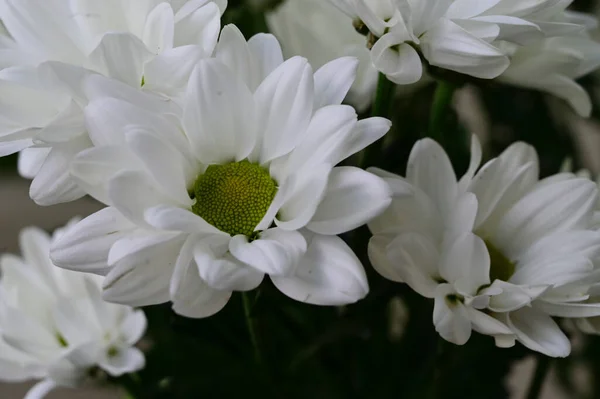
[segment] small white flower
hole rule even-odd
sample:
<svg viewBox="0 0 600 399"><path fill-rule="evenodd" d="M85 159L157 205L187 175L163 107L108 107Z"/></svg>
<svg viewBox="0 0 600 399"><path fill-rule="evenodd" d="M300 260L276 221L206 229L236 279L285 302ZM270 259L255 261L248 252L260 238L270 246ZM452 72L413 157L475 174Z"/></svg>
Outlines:
<svg viewBox="0 0 600 399"><path fill-rule="evenodd" d="M276 38L262 33L246 42L238 29L231 25L223 29L214 59L202 60L193 72L187 91L182 114L154 114L144 108L144 102L132 103L106 96L91 103L86 114L94 147L78 156L71 169L82 187L109 207L85 219L53 247L52 257L62 267L105 274L104 299L138 306L172 301L176 312L191 317L208 317L225 306L232 292L256 289L267 273L282 292L299 301L327 306L352 303L367 295L368 285L362 265L347 245L336 235L354 229L386 209L390 201L389 187L379 178L358 168L333 166L386 134L391 123L381 117L358 121L354 109L340 103L352 84L357 65L356 59L344 58L330 62L314 73L305 59L297 57L284 61Z"/></svg>
<svg viewBox="0 0 600 399"><path fill-rule="evenodd" d="M209 0L168 2L155 0L79 0L75 1L63 0L0 0L0 17L11 37L0 36L0 69L0 107L0 157L20 151L19 171L24 177L33 178L30 195L41 206L74 200L85 195L68 176L69 164L74 155L91 145L86 129L82 110L87 104L90 93L81 85L87 75L97 73L114 79L114 84L124 84L168 98L176 97L185 86L195 62L212 54L219 34L221 7L225 7L226 1L213 2Z"/></svg>
<svg viewBox="0 0 600 399"><path fill-rule="evenodd" d="M510 57L511 65L498 79L502 81L519 86L536 89L547 92L567 101L580 116L588 117L592 112L592 103L589 95L584 88L579 85L576 80L598 69L600 65L600 43L594 40L587 34L581 34L549 38L543 39L521 47L504 43L503 48ZM588 15L591 26L597 25L597 21ZM571 14L564 14L566 19L575 20ZM577 22L583 16L578 16Z"/></svg>
<svg viewBox="0 0 600 399"><path fill-rule="evenodd" d="M421 295L435 299L434 322L436 329L445 340L461 345L467 342L473 329L482 333L502 337L512 335L508 327L482 311L488 306L490 291L485 289L490 285L490 258L483 240L472 233L477 211L477 202L475 195L464 190L481 158L479 143L474 139L472 166L469 172L458 182L446 153L437 143L427 138L417 142L411 153L405 179L380 170L372 170L387 181L393 191L393 202L387 210L368 225L374 235L369 244L369 256L374 267L383 276L393 281L404 282Z"/></svg>
<svg viewBox="0 0 600 399"><path fill-rule="evenodd" d="M101 278L60 269L54 266L49 258L49 249L53 241L69 231L71 225L56 232L52 238L48 234L37 228L28 228L23 230L20 237L22 256L4 255L0 259L1 276L0 283L0 380L14 382L36 379L44 379L30 391L28 398L40 398L56 386L75 386L85 378L90 367L99 367L111 375L117 376L144 368L144 355L133 346L144 334L146 327L146 319L144 313L125 306L105 303L101 296Z"/></svg>
<svg viewBox="0 0 600 399"><path fill-rule="evenodd" d="M390 209L370 224L374 236L371 243L371 260L380 274L397 281L404 281L421 294L431 297L432 288L447 299L444 304L436 297L436 327L445 338L440 322L445 321L452 342L460 343L468 336L464 310L441 306L453 303L469 304L471 298L488 313L504 323L521 343L533 350L552 356L567 356L570 351L570 342L553 320L551 316L576 318L600 316L600 304L587 302L592 288L600 280L593 264L600 254L600 234L592 228L598 193L595 184L588 180L564 173L540 180L537 156L533 148L523 143L515 143L499 157L488 162L475 174L481 158L481 150L474 139L470 167L458 184L446 155L439 147L428 141L418 143L411 155L406 179L396 177L387 179L397 189ZM426 251L408 240L403 247L399 237L418 234L432 242ZM471 244L456 248L455 230L461 231L470 230L478 237L465 239ZM511 345L510 335L491 330L485 333L496 336L498 346ZM398 254L411 258L412 262L398 262ZM439 258L423 258L425 254L439 253ZM464 314L457 320L456 309ZM458 229L452 221L459 218Z"/></svg>
<svg viewBox="0 0 600 399"><path fill-rule="evenodd" d="M351 104L361 111L368 107L372 101L377 83L377 71L371 63L369 51L366 47L364 36L356 32L343 13L326 1L320 0L287 0L266 16L269 27L281 43L284 53L287 58L297 55L306 57L314 68L319 68L335 58L346 56L356 56L359 60L359 66L356 79L346 99Z"/></svg>

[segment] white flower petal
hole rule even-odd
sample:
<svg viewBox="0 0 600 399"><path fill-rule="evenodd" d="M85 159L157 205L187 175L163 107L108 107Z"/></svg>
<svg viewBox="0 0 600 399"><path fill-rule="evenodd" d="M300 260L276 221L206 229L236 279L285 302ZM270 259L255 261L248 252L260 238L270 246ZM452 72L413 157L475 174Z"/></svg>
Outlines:
<svg viewBox="0 0 600 399"><path fill-rule="evenodd" d="M172 47L174 39L174 14L170 4L166 3L162 3L158 5L148 14L142 38L148 50L154 54L159 54L163 51L170 49Z"/></svg>
<svg viewBox="0 0 600 399"><path fill-rule="evenodd" d="M343 233L354 229L368 222L386 209L391 201L391 195L389 187L382 179L361 169L350 167L337 167L332 170L324 196L311 220L307 225L308 229L316 233L330 235Z"/></svg>
<svg viewBox="0 0 600 399"><path fill-rule="evenodd" d="M137 37L129 33L109 33L103 35L100 45L89 55L95 64L102 65L108 76L121 81L133 87L140 87L143 74L143 64L151 59L152 53L148 50L143 42Z"/></svg>
<svg viewBox="0 0 600 399"><path fill-rule="evenodd" d="M297 266L295 275L290 277L271 277L275 286L286 295L298 301L318 305L343 305L355 302L365 297L368 292L368 284L365 272L359 260L349 247L338 236L327 236L315 235L307 239L308 248L306 253Z"/></svg>
<svg viewBox="0 0 600 399"><path fill-rule="evenodd" d="M103 298L110 302L125 304L132 306L145 306L167 302L170 298L169 291L169 284L176 261L184 241L184 237L179 236L160 245L143 248L119 261L106 276L103 285Z"/></svg>
<svg viewBox="0 0 600 399"><path fill-rule="evenodd" d="M428 298L433 298L440 279L438 267L439 259L439 254L437 246L430 241L428 237L412 232L399 234L387 247L387 252L388 260L394 267L394 274L390 275L382 266L386 265L373 264L374 268L385 277L395 277L397 276L419 294ZM398 281L393 278L392 281Z"/></svg>
<svg viewBox="0 0 600 399"><path fill-rule="evenodd" d="M139 370L144 368L145 364L145 359L143 354L138 348L121 348L116 350L116 353L106 354L104 358L97 365L111 376L116 377Z"/></svg>
<svg viewBox="0 0 600 399"><path fill-rule="evenodd" d="M246 236L240 235L233 237L229 243L229 249L232 255L239 260L253 267L259 271L274 276L285 276L292 273L299 260L305 253L307 249L307 244L302 234L296 231L288 231L278 228L274 228L262 232L259 238L250 242Z"/></svg>
<svg viewBox="0 0 600 399"><path fill-rule="evenodd" d="M597 200L598 192L594 183L586 179L571 179L544 186L534 190L524 197L505 214L496 230L492 240L505 254L510 259L514 259L517 254L525 249L540 237L574 228L588 223Z"/></svg>
<svg viewBox="0 0 600 399"><path fill-rule="evenodd" d="M447 155L441 146L431 139L424 139L417 142L412 149L409 159L407 169L407 180L420 189L434 202L438 210L443 217L452 214L457 194L457 180L451 163Z"/></svg>
<svg viewBox="0 0 600 399"><path fill-rule="evenodd" d="M255 108L251 93L242 80L220 61L211 59L201 61L193 72L189 82L183 121L185 129L194 151L204 164L219 163L225 163L245 159L255 147L257 134L255 118Z"/></svg>
<svg viewBox="0 0 600 399"><path fill-rule="evenodd" d="M215 48L221 26L221 11L217 5L213 2L205 2L205 5L191 12L184 10L185 6L177 12L175 17L176 27L174 41L174 46L178 47L187 44L196 44L202 46L206 55L212 54ZM191 1L187 3L192 7L194 2Z"/></svg>
<svg viewBox="0 0 600 399"><path fill-rule="evenodd" d="M525 307L517 311L510 313L507 319L508 325L521 343L530 349L552 357L565 357L569 355L571 350L571 345L568 339L551 317L533 309Z"/></svg>
<svg viewBox="0 0 600 399"><path fill-rule="evenodd" d="M219 291L249 291L254 289L259 286L264 277L264 273L240 262L228 252L228 245L230 240L226 237L219 237L216 245L212 240L205 240L196 245L194 252L194 258L201 278L212 288Z"/></svg>
<svg viewBox="0 0 600 399"><path fill-rule="evenodd" d="M471 323L467 309L462 302L452 300L447 297L455 294L451 286L447 284L441 284L436 290L434 306L433 320L436 330L443 339L458 345L464 345L469 339L471 335Z"/></svg>
<svg viewBox="0 0 600 399"><path fill-rule="evenodd" d="M62 145L54 146L46 158L40 170L35 177L30 187L30 196L39 206L52 205L63 202L70 202L83 197L85 193L76 183L69 173L70 163L79 152L89 147L90 143L86 137L68 142Z"/></svg>
<svg viewBox="0 0 600 399"><path fill-rule="evenodd" d="M68 230L56 241L52 245L50 254L53 262L58 266L66 269L105 274L108 270L108 254L111 247L114 243L136 227L114 208L109 207L101 210L84 219Z"/></svg>
<svg viewBox="0 0 600 399"><path fill-rule="evenodd" d="M480 287L490 284L490 258L485 244L481 238L471 233L466 233L455 240L447 252L441 254L440 269L441 277L454 284L457 290L463 295L475 295Z"/></svg>
<svg viewBox="0 0 600 399"><path fill-rule="evenodd" d="M194 258L194 248L197 243L198 237L191 235L184 244L177 260L170 285L170 293L173 304L173 310L180 315L193 318L202 318L210 316L221 310L227 304L232 292L224 291L218 291L208 286L200 277Z"/></svg>
<svg viewBox="0 0 600 399"><path fill-rule="evenodd" d="M152 226L161 230L176 231L180 231L188 233L198 233L216 235L222 235L226 236L227 234L219 230L189 210L171 206L161 205L146 210L144 217L147 222Z"/></svg>
<svg viewBox="0 0 600 399"><path fill-rule="evenodd" d="M306 59L295 57L284 62L267 77L258 88L254 96L256 102L259 125L257 130L262 133L262 141L258 157L261 163L265 163L288 153L295 147L309 124L313 110L313 100L314 84L312 70Z"/></svg>
<svg viewBox="0 0 600 399"><path fill-rule="evenodd" d="M326 64L316 71L314 75L314 93L315 101L313 106L315 110L328 105L337 105L341 104L354 82L356 76L358 65L358 60L353 57L343 57L334 60Z"/></svg>
<svg viewBox="0 0 600 399"><path fill-rule="evenodd" d="M44 399L52 390L56 389L58 385L53 380L49 379L45 379L35 384L27 393L23 399Z"/></svg>

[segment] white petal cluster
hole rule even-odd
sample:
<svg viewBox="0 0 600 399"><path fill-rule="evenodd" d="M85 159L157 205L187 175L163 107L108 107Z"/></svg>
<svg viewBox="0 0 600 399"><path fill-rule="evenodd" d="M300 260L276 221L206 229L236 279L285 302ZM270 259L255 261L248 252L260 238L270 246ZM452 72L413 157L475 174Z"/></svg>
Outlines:
<svg viewBox="0 0 600 399"><path fill-rule="evenodd" d="M95 146L79 154L72 164L72 173L79 186L109 207L83 220L53 246L52 257L60 267L104 275L104 298L114 302L140 306L172 301L175 312L191 317L206 317L222 309L234 291L248 291L256 288L267 274L281 291L293 299L312 304L333 305L353 303L369 292L364 268L348 246L337 235L354 229L381 213L391 203L389 188L381 178L355 167L335 167L338 163L385 135L391 122L378 117L359 121L353 107L340 104L354 80L358 61L347 57L332 61L314 72L306 59L297 57L284 61L279 43L272 35L260 34L247 41L235 26L224 27L213 59L201 60L192 73L179 110L135 90L108 85L105 78L94 76L86 83L98 96L87 106L85 114L90 138Z"/></svg>
<svg viewBox="0 0 600 399"><path fill-rule="evenodd" d="M590 31L597 28L597 20L588 16L569 13L564 13L565 20L574 24L580 23L587 28L579 33L562 36L546 38L536 41L524 46L517 46L504 43L503 48L511 59L510 67L500 76L498 80L511 84L543 91L565 100L579 115L587 117L591 115L592 105L590 97L586 90L578 84L576 80L598 69L600 65L600 44L590 36Z"/></svg>
<svg viewBox="0 0 600 399"><path fill-rule="evenodd" d="M406 283L423 296L435 299L433 321L442 338L458 344L466 344L472 330L494 336L498 346L510 346L517 340L531 349L552 356L567 356L570 352L570 342L551 317L581 318L600 315L600 303L588 302L600 278L596 265L600 252L600 234L593 228L599 190L591 180L563 173L540 180L537 155L532 147L523 143L516 143L477 170L481 161L481 150L478 142L474 137L470 167L458 182L446 153L438 144L428 139L418 142L411 153L406 178L375 170L392 186L393 200L389 210L369 224L374 236L370 243L370 257L376 270L388 279Z"/></svg>
<svg viewBox="0 0 600 399"><path fill-rule="evenodd" d="M286 58L298 55L306 57L314 68L319 68L335 58L346 56L353 56L359 58L359 65L356 79L346 99L351 104L355 106L358 111L362 111L370 105L373 99L377 82L377 71L371 63L369 50L365 47L365 40L363 36L355 31L345 15L327 1L319 0L287 0L265 16L270 29L280 42Z"/></svg>
<svg viewBox="0 0 600 399"><path fill-rule="evenodd" d="M219 34L221 13L226 5L226 0L211 1L207 0L173 1L151 0L74 0L0 0L0 15L7 32L0 35L0 150L0 157L21 151L19 170L22 176L33 179L30 195L41 206L74 200L86 194L69 177L69 164L74 155L92 145L84 120L83 111L93 93L87 91L82 81L91 74L101 74L121 83L155 95L166 100L177 97L186 84L193 67L199 59L211 56Z"/></svg>
<svg viewBox="0 0 600 399"><path fill-rule="evenodd" d="M589 38L587 31L596 24L595 18L565 11L571 0L539 0L532 1L494 0L329 0L352 18L359 29L364 25L369 32L367 38L374 66L396 84L409 84L421 80L424 64L481 79L499 78L509 83L542 90L566 99L582 115L589 116L591 107L589 98L574 80L599 67L600 45Z"/></svg>
<svg viewBox="0 0 600 399"><path fill-rule="evenodd" d="M101 278L60 269L52 264L49 257L50 244L64 234L69 234L70 225L50 235L37 228L23 229L20 238L22 257L4 254L0 260L1 277L0 282L0 380L14 382L36 379L43 379L28 394L28 398L40 398L56 386L75 386L87 377L88 371L94 367L99 367L110 375L117 376L144 368L144 355L133 346L144 334L146 327L146 319L142 311L136 311L129 307L103 302L101 295Z"/></svg>

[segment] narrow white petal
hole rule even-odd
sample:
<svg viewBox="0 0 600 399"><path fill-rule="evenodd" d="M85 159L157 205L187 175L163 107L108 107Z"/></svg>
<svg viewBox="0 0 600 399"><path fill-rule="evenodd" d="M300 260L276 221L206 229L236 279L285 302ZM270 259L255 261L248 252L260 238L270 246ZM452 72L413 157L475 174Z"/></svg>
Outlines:
<svg viewBox="0 0 600 399"><path fill-rule="evenodd" d="M212 59L201 61L192 74L188 87L183 121L185 129L194 151L204 164L223 163L245 159L255 147L257 134L255 118L255 108L251 93L245 83L220 61Z"/></svg>
<svg viewBox="0 0 600 399"><path fill-rule="evenodd" d="M328 63L323 66L314 73L314 93L315 99L313 104L315 110L327 105L336 105L341 104L354 82L358 66L358 60L353 57L342 57Z"/></svg>
<svg viewBox="0 0 600 399"><path fill-rule="evenodd" d="M530 349L552 357L565 357L569 355L571 350L571 345L568 339L551 317L533 309L525 307L517 311L510 313L508 320L508 325L521 343Z"/></svg>
<svg viewBox="0 0 600 399"><path fill-rule="evenodd" d="M57 384L50 379L46 379L39 382L32 387L27 393L23 399L42 399L53 390L57 388Z"/></svg>
<svg viewBox="0 0 600 399"><path fill-rule="evenodd" d="M259 123L258 130L263 133L259 156L260 162L264 163L286 154L293 150L301 138L301 134L307 129L313 110L314 84L312 70L306 59L295 57L286 61L270 74L257 89L255 95Z"/></svg>

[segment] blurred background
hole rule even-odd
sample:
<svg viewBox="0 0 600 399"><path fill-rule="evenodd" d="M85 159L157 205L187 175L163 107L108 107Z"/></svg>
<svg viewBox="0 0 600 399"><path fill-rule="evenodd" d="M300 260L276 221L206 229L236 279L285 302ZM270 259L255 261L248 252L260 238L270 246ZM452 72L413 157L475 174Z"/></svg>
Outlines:
<svg viewBox="0 0 600 399"><path fill-rule="evenodd" d="M337 385L348 385L342 397L379 397L373 387L395 384L417 388L428 382L421 372L436 355L438 342L431 321L431 303L406 289L382 280L369 270L372 296L346 310L310 308L278 296L270 298L281 302L280 314L265 314L264 328L290 333L279 340L267 343L272 353L267 354L276 369L278 356L294 359L288 376L281 383L296 391L294 397L338 397ZM563 101L535 91L520 89L494 82L484 84L467 84L456 93L452 110L444 124L456 142L447 146L459 175L466 169L468 136L474 132L481 138L487 158L497 155L513 141L522 140L534 145L539 152L543 176L556 173L567 158L571 159L574 169L587 168L595 177L600 171L600 72L580 80L594 101L593 116L587 120L577 116ZM178 379L206 397L236 397L263 390L265 386L252 365L251 356L242 346L248 346L243 324L238 318L242 306L233 302L210 321L189 321L170 315L168 306L148 308L150 327L148 368L141 372L141 378L166 388L164 394L148 393L147 398L176 397ZM451 371L436 381L448 393L445 397L476 398L523 398L536 361L521 345L504 351L495 348L491 338L475 335L466 347L451 347L445 360ZM35 205L28 197L29 182L17 176L17 156L0 158L0 252L18 252L18 233L25 226L36 225L51 231L75 216L85 216L100 208L99 204L88 198L72 203L45 208ZM573 354L567 359L552 361L552 372L546 382L542 397L550 399L575 398L600 398L600 339L569 329L574 345ZM393 131L386 137L381 167L402 174L412 143L425 136L434 86L426 83L399 91L394 102ZM249 37L270 27L264 15L278 8L280 0L230 0L223 24L234 23ZM86 387L76 390L58 390L49 395L50 399L106 399L124 397L108 384L104 387ZM22 398L29 384L0 384L0 399ZM597 14L598 7L594 0L574 0L573 9ZM349 359L339 352L350 345L356 351ZM366 315L367 326L355 323L355 315ZM341 322L332 327L328 324L334 311ZM310 380L319 372L324 381ZM365 260L366 246L360 256ZM375 348L372 342L384 342ZM265 296L277 295L267 290ZM373 364L379 358L383 363Z"/></svg>

